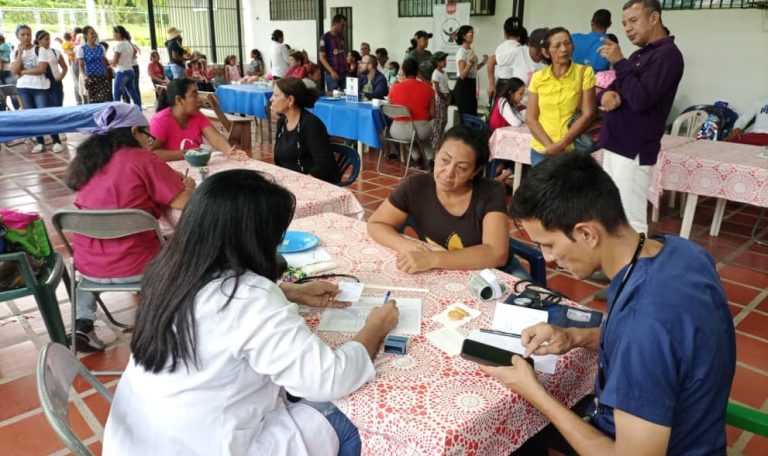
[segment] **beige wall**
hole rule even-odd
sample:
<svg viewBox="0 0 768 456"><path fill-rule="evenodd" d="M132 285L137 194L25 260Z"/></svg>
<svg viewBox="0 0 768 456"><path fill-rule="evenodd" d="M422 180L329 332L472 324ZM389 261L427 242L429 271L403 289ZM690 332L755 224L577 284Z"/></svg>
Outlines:
<svg viewBox="0 0 768 456"><path fill-rule="evenodd" d="M742 10L684 11L664 11L663 20L676 37L676 42L684 54L686 67L672 115L689 105L727 99L738 108L760 94L768 94L768 10L747 9ZM367 41L374 47L386 47L394 60L401 61L411 35L418 29L432 30L432 18L397 18L397 0L326 0L327 7L348 6L353 7L354 47L358 50L360 41ZM620 43L627 56L636 49L627 41L620 24L622 0L527 0L525 7L524 23L529 31L542 26L564 26L573 31L587 31L592 13L599 8L607 8L612 12L614 25L610 30L620 38ZM293 21L269 22L269 0L244 0L245 42L248 48L257 47L265 54L269 48L269 37L273 29L280 28L285 32L286 40L292 47L307 49L313 56L316 51L315 21ZM471 17L471 23L476 29L475 49L480 54L491 54L502 37L502 25L512 8L512 0L497 0L496 17ZM481 95L487 85L485 71L480 71ZM325 31L330 22L326 10Z"/></svg>

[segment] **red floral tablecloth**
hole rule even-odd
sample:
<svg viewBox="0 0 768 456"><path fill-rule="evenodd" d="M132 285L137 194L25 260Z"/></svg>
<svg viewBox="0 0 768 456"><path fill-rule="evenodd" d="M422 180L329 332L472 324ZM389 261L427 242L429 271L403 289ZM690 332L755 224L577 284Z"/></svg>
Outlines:
<svg viewBox="0 0 768 456"><path fill-rule="evenodd" d="M262 161L250 159L246 161L229 160L219 153L214 153L208 165L209 173L213 174L231 169L247 169L259 171L272 176L274 180L292 192L296 198L295 219L326 212L332 212L362 219L365 210L350 190L283 168ZM176 161L167 163L175 170L184 173L189 167L189 176L193 177L199 184L201 180L197 167L190 167L186 161ZM174 210L171 214L171 219L176 220L180 217L181 211Z"/></svg>
<svg viewBox="0 0 768 456"><path fill-rule="evenodd" d="M527 126L524 125L519 127L507 127L496 129L491 138L489 144L491 151L491 159L500 159L518 162L525 164L530 164L530 160L531 140L532 136ZM663 135L661 142L661 151L670 150L689 143L694 142L693 138L679 136ZM594 155L598 161L602 161L602 151L597 151Z"/></svg>
<svg viewBox="0 0 768 456"><path fill-rule="evenodd" d="M393 291L393 297L414 297L423 299L421 335L411 338L407 356L379 354L374 363L377 370L376 378L358 391L336 403L358 427L363 441L363 455L507 455L549 422L526 401L480 371L475 363L445 354L426 339L425 334L441 326L430 319L453 302L460 301L483 312L481 316L459 330L465 333L471 329L491 326L494 304L474 300L466 286L471 274L466 271L439 271L410 275L396 270L393 252L377 244L368 236L365 223L330 213L295 220L290 228L313 232L320 237L322 247L328 251L340 267L333 271L353 274L366 284L430 289L428 293ZM540 380L557 399L571 406L592 391L597 370L595 353L577 348L559 359L555 375L539 373ZM352 335L330 332L317 332L320 338L335 347L349 340ZM322 314L320 309L306 309L304 315L310 327L315 329ZM497 271L500 281L510 285L516 280L510 276ZM383 296L385 291L365 288L364 296Z"/></svg>
<svg viewBox="0 0 768 456"><path fill-rule="evenodd" d="M663 190L670 190L726 199L730 201L745 203L768 208L768 158L764 157L762 147L724 142L702 140L693 142L668 150L663 150L655 167L648 199L657 204Z"/></svg>

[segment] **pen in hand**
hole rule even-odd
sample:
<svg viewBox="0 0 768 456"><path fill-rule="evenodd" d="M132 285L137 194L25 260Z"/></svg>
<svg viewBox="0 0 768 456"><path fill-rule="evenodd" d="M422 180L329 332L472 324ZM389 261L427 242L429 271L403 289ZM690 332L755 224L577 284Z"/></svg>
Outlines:
<svg viewBox="0 0 768 456"><path fill-rule="evenodd" d="M384 304L387 304L391 295L391 291L388 290L385 295L384 302Z"/></svg>

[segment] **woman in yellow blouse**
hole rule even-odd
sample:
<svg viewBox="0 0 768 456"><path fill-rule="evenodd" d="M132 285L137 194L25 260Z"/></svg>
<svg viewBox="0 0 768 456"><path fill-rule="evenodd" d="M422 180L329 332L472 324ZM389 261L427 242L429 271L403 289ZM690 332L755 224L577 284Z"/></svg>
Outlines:
<svg viewBox="0 0 768 456"><path fill-rule="evenodd" d="M531 164L534 166L548 156L556 155L573 149L573 141L588 128L594 118L596 109L595 92L595 76L591 66L577 64L572 61L573 45L569 31L562 27L555 27L545 35L543 52L550 65L532 75L529 88L529 99L526 120L532 135ZM577 111L581 111L580 117L568 126L573 116Z"/></svg>

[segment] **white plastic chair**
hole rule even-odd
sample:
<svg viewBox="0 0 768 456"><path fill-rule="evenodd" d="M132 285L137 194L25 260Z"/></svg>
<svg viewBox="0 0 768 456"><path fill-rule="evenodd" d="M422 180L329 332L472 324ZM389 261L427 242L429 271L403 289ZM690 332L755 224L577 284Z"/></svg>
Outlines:
<svg viewBox="0 0 768 456"><path fill-rule="evenodd" d="M708 113L702 110L695 110L682 114L675 119L672 125L670 133L673 136L695 137L699 129L707 119ZM668 208L675 208L676 195L676 191L670 191L670 195L668 201ZM656 223L659 219L659 208L654 206L652 210L652 221ZM685 196L686 195L682 194L680 204L681 217L682 217L684 208Z"/></svg>

